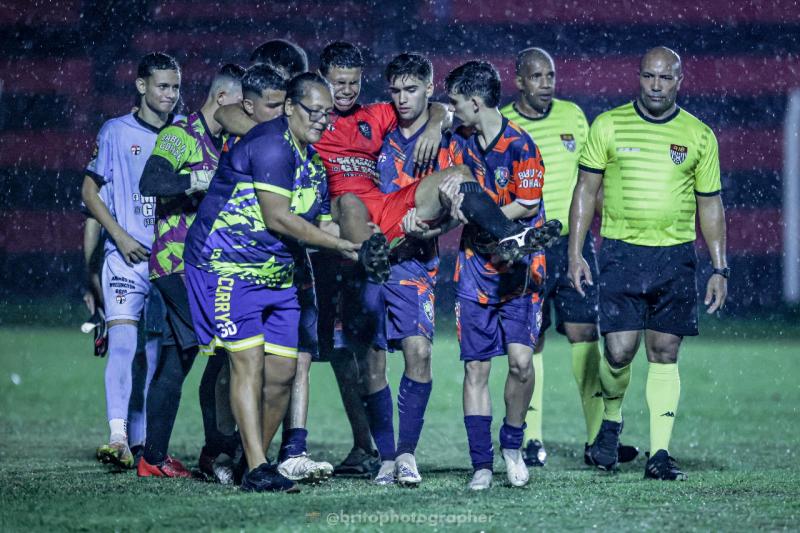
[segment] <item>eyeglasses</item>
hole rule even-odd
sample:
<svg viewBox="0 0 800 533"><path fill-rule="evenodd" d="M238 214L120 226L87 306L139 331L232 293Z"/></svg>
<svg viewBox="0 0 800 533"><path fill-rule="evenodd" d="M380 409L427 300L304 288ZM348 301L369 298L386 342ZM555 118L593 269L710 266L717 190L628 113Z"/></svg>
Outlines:
<svg viewBox="0 0 800 533"><path fill-rule="evenodd" d="M297 102L294 102L307 113L311 122L323 122L321 121L329 122L333 111L331 110L326 111L324 110L315 110L308 107L298 100Z"/></svg>

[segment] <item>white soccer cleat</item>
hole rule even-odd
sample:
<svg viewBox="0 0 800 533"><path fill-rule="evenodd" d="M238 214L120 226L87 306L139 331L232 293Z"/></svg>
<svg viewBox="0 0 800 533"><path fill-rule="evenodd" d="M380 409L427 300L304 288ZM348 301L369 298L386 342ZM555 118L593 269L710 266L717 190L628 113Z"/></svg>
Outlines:
<svg viewBox="0 0 800 533"><path fill-rule="evenodd" d="M278 472L285 477L293 481L298 481L306 483L317 483L326 480L332 475L333 467L330 463L322 461L318 462L313 460L304 453L295 457L290 457L279 464L277 468Z"/></svg>
<svg viewBox="0 0 800 533"><path fill-rule="evenodd" d="M395 474L397 482L400 486L407 487L418 487L422 480L417 467L414 455L410 453L404 453L397 456L395 463Z"/></svg>
<svg viewBox="0 0 800 533"><path fill-rule="evenodd" d="M375 485L383 486L395 484L396 480L395 473L395 461L383 461L377 474L373 481Z"/></svg>
<svg viewBox="0 0 800 533"><path fill-rule="evenodd" d="M474 473L471 481L470 481L468 486L470 490L479 491L488 489L491 487L493 474L491 470L487 469L480 469L475 472Z"/></svg>
<svg viewBox="0 0 800 533"><path fill-rule="evenodd" d="M520 449L502 449L502 455L506 465L506 470L507 478L512 486L519 487L526 485L529 480L529 471L527 465L526 466Z"/></svg>

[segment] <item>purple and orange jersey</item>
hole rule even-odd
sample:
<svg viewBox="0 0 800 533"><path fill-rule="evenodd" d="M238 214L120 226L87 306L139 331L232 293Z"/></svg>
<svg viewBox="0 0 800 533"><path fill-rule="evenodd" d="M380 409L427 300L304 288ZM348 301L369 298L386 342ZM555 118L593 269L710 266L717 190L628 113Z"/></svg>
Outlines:
<svg viewBox="0 0 800 533"><path fill-rule="evenodd" d="M452 137L449 147L450 164L467 164L485 192L501 207L515 201L526 207L540 206L537 215L520 221L533 227L542 225L546 219L542 196L545 168L538 148L528 134L517 125L503 117L502 127L498 136L484 149L480 147L476 134L460 128ZM493 264L490 256L481 253L474 247L479 231L476 226L468 225L463 230L455 275L459 297L485 304L501 303L526 293L533 293L543 284L545 272L545 260L543 251L526 257L524 268L517 263L507 269Z"/></svg>

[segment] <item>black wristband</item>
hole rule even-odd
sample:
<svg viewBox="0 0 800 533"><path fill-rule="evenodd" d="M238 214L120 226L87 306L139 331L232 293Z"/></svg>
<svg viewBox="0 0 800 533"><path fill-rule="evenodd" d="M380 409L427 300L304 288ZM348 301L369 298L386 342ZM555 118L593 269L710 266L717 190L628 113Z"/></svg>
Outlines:
<svg viewBox="0 0 800 533"><path fill-rule="evenodd" d="M713 268L712 271L712 275L716 274L720 275L726 279L728 279L730 275L730 270L729 266L724 268Z"/></svg>

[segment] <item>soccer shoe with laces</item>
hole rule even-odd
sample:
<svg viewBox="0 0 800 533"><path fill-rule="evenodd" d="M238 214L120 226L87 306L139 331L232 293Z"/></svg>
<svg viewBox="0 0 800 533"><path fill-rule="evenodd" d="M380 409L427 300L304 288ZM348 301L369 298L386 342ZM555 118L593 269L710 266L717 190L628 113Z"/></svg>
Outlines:
<svg viewBox="0 0 800 533"><path fill-rule="evenodd" d="M137 470L138 477L156 477L179 478L191 478L192 474L181 462L173 458L168 455L165 461L160 464L151 464L146 461L144 457L141 457L138 463Z"/></svg>
<svg viewBox="0 0 800 533"><path fill-rule="evenodd" d="M603 420L595 442L589 448L589 459L593 465L602 470L613 470L618 466L619 458L619 438L623 424L607 420Z"/></svg>
<svg viewBox="0 0 800 533"><path fill-rule="evenodd" d="M367 240L362 243L358 253L359 262L366 271L368 279L379 284L383 284L388 280L391 273L391 266L389 260L388 246L386 238L382 233L374 233Z"/></svg>
<svg viewBox="0 0 800 533"><path fill-rule="evenodd" d="M383 486L395 484L396 480L395 473L395 461L383 461L377 474L373 481L375 485Z"/></svg>
<svg viewBox="0 0 800 533"><path fill-rule="evenodd" d="M134 457L126 441L122 440L112 440L112 441L99 447L96 452L97 460L104 464L110 464L122 469L134 469Z"/></svg>
<svg viewBox="0 0 800 533"><path fill-rule="evenodd" d="M507 478L510 484L515 487L520 487L526 485L529 480L529 473L528 468L524 461L522 453L519 449L501 449L502 454L506 467Z"/></svg>
<svg viewBox="0 0 800 533"><path fill-rule="evenodd" d="M317 462L308 457L305 452L301 455L288 458L280 463L277 467L279 473L285 477L293 481L298 481L306 483L318 483L327 480L333 474L333 466L327 462Z"/></svg>
<svg viewBox="0 0 800 533"><path fill-rule="evenodd" d="M524 455L524 461L527 466L538 467L542 467L546 465L547 453L542 442L537 439L533 440L529 440L524 448L523 457Z"/></svg>
<svg viewBox="0 0 800 533"><path fill-rule="evenodd" d="M626 463L635 460L639 453L639 449L637 447L620 443L618 447L618 463ZM588 466L594 466L589 453L590 445L585 443L584 454L584 463Z"/></svg>
<svg viewBox="0 0 800 533"><path fill-rule="evenodd" d="M370 477L377 472L381 464L376 451L368 452L358 447L354 447L343 461L334 468L332 475L342 477L354 477L363 478Z"/></svg>
<svg viewBox="0 0 800 533"><path fill-rule="evenodd" d="M398 455L395 461L395 476L399 486L415 488L420 484L422 480L417 467L414 455L410 453L404 453L399 455Z"/></svg>
<svg viewBox="0 0 800 533"><path fill-rule="evenodd" d="M492 483L493 472L488 469L480 469L474 472L473 476L468 485L468 489L475 491L486 490L490 488Z"/></svg>
<svg viewBox="0 0 800 533"><path fill-rule="evenodd" d="M198 460L198 467L201 474L207 481L212 481L224 485L230 485L234 483L234 479L235 459L227 454L222 453L216 457L206 454L204 447Z"/></svg>
<svg viewBox="0 0 800 533"><path fill-rule="evenodd" d="M244 474L240 489L245 492L280 492L295 493L300 492L299 486L279 473L275 464L263 463L255 469Z"/></svg>
<svg viewBox="0 0 800 533"><path fill-rule="evenodd" d="M560 221L554 219L546 222L541 227L521 227L520 231L499 241L494 251L494 255L502 262L513 262L531 253L550 247L557 241L560 236L562 225Z"/></svg>
<svg viewBox="0 0 800 533"><path fill-rule="evenodd" d="M674 458L670 456L667 451L662 449L657 451L654 455L650 456L645 466L644 479L673 480L684 481L688 479L687 475L679 469Z"/></svg>

